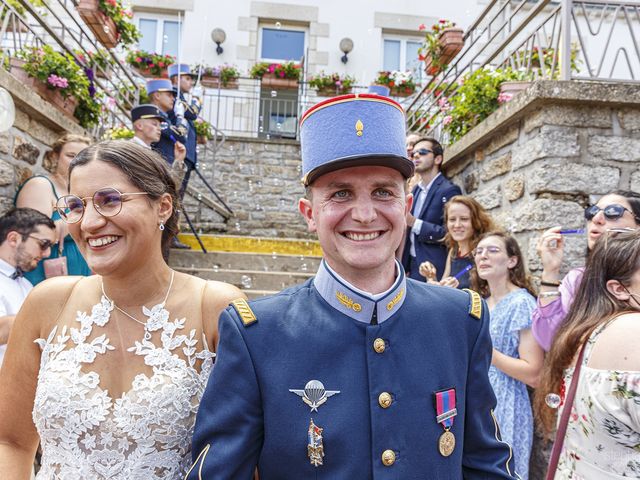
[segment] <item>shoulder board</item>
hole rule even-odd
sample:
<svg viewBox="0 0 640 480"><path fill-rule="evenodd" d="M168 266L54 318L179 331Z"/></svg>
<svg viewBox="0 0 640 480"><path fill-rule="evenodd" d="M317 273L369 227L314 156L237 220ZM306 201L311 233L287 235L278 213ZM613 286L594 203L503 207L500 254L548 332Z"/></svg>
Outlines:
<svg viewBox="0 0 640 480"><path fill-rule="evenodd" d="M257 318L245 299L239 298L240 299L233 300L230 304L234 307L243 323L244 326L247 327L257 322Z"/></svg>
<svg viewBox="0 0 640 480"><path fill-rule="evenodd" d="M463 290L470 294L469 315L477 319L480 319L482 315L482 300L480 294L470 289L465 289Z"/></svg>

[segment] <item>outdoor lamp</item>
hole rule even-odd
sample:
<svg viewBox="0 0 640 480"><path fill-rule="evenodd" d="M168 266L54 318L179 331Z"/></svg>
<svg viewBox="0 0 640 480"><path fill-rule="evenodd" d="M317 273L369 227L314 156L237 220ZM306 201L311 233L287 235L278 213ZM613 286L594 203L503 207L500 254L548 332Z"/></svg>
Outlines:
<svg viewBox="0 0 640 480"><path fill-rule="evenodd" d="M340 41L339 47L340 49L344 54L341 58L342 63L346 64L348 61L348 57L347 55L353 50L353 46L354 46L353 42L350 38L346 37Z"/></svg>
<svg viewBox="0 0 640 480"><path fill-rule="evenodd" d="M226 39L226 34L224 30L220 28L214 28L211 33L211 37L213 41L217 45L216 49L216 53L219 55L223 53L223 49L221 45Z"/></svg>

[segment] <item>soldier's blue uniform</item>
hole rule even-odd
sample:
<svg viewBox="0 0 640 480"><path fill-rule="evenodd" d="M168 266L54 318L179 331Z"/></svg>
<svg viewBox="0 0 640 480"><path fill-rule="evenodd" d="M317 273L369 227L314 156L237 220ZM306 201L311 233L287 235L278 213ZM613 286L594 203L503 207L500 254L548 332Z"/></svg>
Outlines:
<svg viewBox="0 0 640 480"><path fill-rule="evenodd" d="M184 109L184 117L188 125L185 141L186 153L185 162L189 169L190 165L197 166L197 137L194 124L200 112L201 108L200 100L194 98L190 103L186 101L184 94L181 91L177 99L182 102ZM176 77L179 69L181 75L193 76L188 64L173 64L168 67L168 74L170 78ZM177 87L174 91L177 95Z"/></svg>
<svg viewBox="0 0 640 480"><path fill-rule="evenodd" d="M217 360L198 411L193 442L193 465L186 479L251 479L256 466L261 480L313 480L515 479L511 448L501 440L494 414L495 398L487 376L492 354L488 310L477 293L424 284L408 279L397 260L395 281L387 291L371 296L346 282L323 261L316 276L304 284L253 302L237 301L220 316ZM315 120L301 129L304 183L343 166L363 164L392 166L408 177L413 166L405 156L403 111L395 101L380 96L363 94L338 97L313 107ZM446 429L456 439L456 447L440 442ZM443 400L444 391L449 402L442 411L435 399Z"/></svg>
<svg viewBox="0 0 640 480"><path fill-rule="evenodd" d="M171 166L175 160L174 149L176 140L184 144L186 140L177 124L176 118L172 109L165 113L168 119L166 128L162 129L160 141L152 144L152 148L160 153ZM148 96L153 92L164 91L174 92L170 81L165 79L155 79L147 81L146 87Z"/></svg>

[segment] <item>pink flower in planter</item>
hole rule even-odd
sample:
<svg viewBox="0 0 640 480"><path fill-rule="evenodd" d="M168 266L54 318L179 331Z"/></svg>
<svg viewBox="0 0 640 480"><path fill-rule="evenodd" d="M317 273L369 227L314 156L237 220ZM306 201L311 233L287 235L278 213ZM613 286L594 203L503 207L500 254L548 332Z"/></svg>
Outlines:
<svg viewBox="0 0 640 480"><path fill-rule="evenodd" d="M443 121L443 125L447 125L450 124L452 120L452 116L450 115L448 115L444 117Z"/></svg>
<svg viewBox="0 0 640 480"><path fill-rule="evenodd" d="M284 71L280 71L279 77L280 76L282 78L286 77L285 76L285 72Z"/></svg>
<svg viewBox="0 0 640 480"><path fill-rule="evenodd" d="M425 30L426 28L425 24L421 24L418 26L418 30L421 31Z"/></svg>
<svg viewBox="0 0 640 480"><path fill-rule="evenodd" d="M55 87L63 89L68 87L68 81L65 77L60 77L54 74L52 74L48 77L47 81L49 84Z"/></svg>
<svg viewBox="0 0 640 480"><path fill-rule="evenodd" d="M275 65L273 64L271 64L268 69L269 73L273 73L275 70Z"/></svg>
<svg viewBox="0 0 640 480"><path fill-rule="evenodd" d="M503 92L499 94L498 99L497 99L499 103L505 103L509 101L513 98L513 94L511 93L509 93Z"/></svg>

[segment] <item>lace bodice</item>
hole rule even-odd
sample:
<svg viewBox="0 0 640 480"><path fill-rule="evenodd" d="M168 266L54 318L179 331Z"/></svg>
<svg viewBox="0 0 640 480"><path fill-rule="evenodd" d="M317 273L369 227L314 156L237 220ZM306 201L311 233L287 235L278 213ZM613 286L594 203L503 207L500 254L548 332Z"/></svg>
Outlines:
<svg viewBox="0 0 640 480"><path fill-rule="evenodd" d="M169 320L169 313L162 304L142 311L147 316L146 331L158 333L133 341L131 346L122 345L132 355L142 357L152 374L139 373L135 377L129 390L115 400L100 385L100 375L89 367L100 355L107 355L116 348L101 330L109 321L114 304L103 296L100 303L94 305L90 314L78 312L75 321L77 325L54 327L47 339L36 340L42 351L33 415L42 445L42 466L37 479L182 479L190 463L191 438L197 409L212 367L214 354L208 350L203 334L201 350L197 351L196 329L184 334L185 319Z"/></svg>

